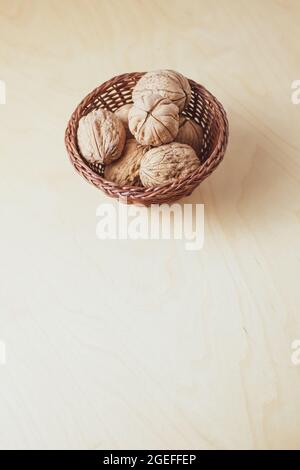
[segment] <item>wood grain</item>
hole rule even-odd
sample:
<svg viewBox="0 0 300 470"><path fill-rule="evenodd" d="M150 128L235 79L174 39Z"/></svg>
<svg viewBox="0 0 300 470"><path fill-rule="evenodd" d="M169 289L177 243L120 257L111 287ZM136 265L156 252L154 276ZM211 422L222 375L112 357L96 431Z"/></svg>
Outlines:
<svg viewBox="0 0 300 470"><path fill-rule="evenodd" d="M0 340L6 344L6 365L0 365L0 448L217 449L300 448L300 367L291 363L291 342L300 336L300 225L300 107L291 103L291 82L300 78L299 1L192 0L24 1L0 0L0 80L6 81L6 105L0 105L1 172L0 177L1 242L0 249ZM67 159L62 138L68 117L81 98L103 81L126 71L150 70L160 68L175 69L205 86L223 102L230 120L230 144L225 159L217 171L186 201L205 203L205 244L201 252L187 252L180 241L101 241L96 239L96 207L107 198L75 174Z"/></svg>

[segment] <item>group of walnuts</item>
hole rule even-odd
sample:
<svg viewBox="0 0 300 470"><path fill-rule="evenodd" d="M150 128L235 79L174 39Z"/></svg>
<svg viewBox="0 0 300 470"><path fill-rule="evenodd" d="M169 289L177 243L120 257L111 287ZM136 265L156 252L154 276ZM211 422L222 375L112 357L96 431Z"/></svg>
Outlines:
<svg viewBox="0 0 300 470"><path fill-rule="evenodd" d="M186 176L200 166L199 154L203 139L203 130L196 122L181 114L188 104L191 97L191 89L187 78L179 73L169 70L160 70L144 74L132 90L132 98L133 104L125 104L114 112L100 108L94 110L82 118L79 123L77 137L80 150L84 158L91 163L99 163L104 165L104 177L120 186L141 186L148 187L165 184L173 181L180 177Z"/></svg>

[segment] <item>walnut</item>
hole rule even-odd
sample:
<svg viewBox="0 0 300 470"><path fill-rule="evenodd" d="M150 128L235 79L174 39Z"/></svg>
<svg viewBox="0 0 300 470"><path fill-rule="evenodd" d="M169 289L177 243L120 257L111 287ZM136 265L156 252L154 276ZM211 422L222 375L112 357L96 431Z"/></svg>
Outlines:
<svg viewBox="0 0 300 470"><path fill-rule="evenodd" d="M120 186L124 186L128 185L135 186L141 186L141 183L139 175L140 163L145 153L151 147L147 146L143 146L137 143L135 139L129 139L126 143L124 151L121 158L110 164L106 166L104 174L105 178L116 183Z"/></svg>
<svg viewBox="0 0 300 470"><path fill-rule="evenodd" d="M199 167L200 162L194 150L189 145L173 142L172 143L151 149L146 153L141 162L140 171L140 178L143 186L148 187L168 183L180 178L186 177L192 172Z"/></svg>
<svg viewBox="0 0 300 470"><path fill-rule="evenodd" d="M145 145L157 146L168 143L174 140L178 132L179 120L179 115L177 106L173 104L170 100L157 94L153 94L149 95L141 96L135 103L130 110L128 116L130 130L139 143Z"/></svg>
<svg viewBox="0 0 300 470"><path fill-rule="evenodd" d="M159 70L157 71L149 72L142 76L134 88L132 94L133 100L135 103L137 99L148 94L157 93L164 97L168 98L178 106L181 113L188 104L191 97L191 88L187 78L181 74L171 70Z"/></svg>
<svg viewBox="0 0 300 470"><path fill-rule="evenodd" d="M99 162L100 163L107 164L120 157L125 144L126 134L123 124L113 113L105 109L99 109L91 111L90 113L80 119L77 135L78 145L83 157L91 163Z"/></svg>
<svg viewBox="0 0 300 470"><path fill-rule="evenodd" d="M132 103L128 104L126 104L122 106L115 111L115 115L119 118L124 126L125 130L126 130L126 134L128 138L132 138L132 135L129 129L128 122L128 113L132 106Z"/></svg>
<svg viewBox="0 0 300 470"><path fill-rule="evenodd" d="M190 145L195 151L199 155L203 140L203 131L201 126L197 124L194 120L189 119L185 116L181 116L179 120L179 129L178 133L176 137L176 142L178 142Z"/></svg>

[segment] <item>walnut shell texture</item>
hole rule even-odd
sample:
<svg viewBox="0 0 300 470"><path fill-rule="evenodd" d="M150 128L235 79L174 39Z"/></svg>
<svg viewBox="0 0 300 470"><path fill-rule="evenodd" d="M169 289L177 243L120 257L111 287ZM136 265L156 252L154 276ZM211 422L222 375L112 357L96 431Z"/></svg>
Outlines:
<svg viewBox="0 0 300 470"><path fill-rule="evenodd" d="M115 111L115 115L120 119L126 131L127 138L132 138L132 135L129 129L128 120L128 113L132 106L132 103L128 104L126 104L122 106Z"/></svg>
<svg viewBox="0 0 300 470"><path fill-rule="evenodd" d="M138 142L143 145L159 146L170 142L174 140L178 132L179 124L179 116L178 107L168 99L156 94L152 94L139 97L128 113L129 128L132 133Z"/></svg>
<svg viewBox="0 0 300 470"><path fill-rule="evenodd" d="M169 99L178 106L181 113L188 104L191 97L191 88L188 79L179 73L171 70L159 70L157 71L149 72L142 76L135 86L132 93L133 101L136 102L140 97L154 93L160 95Z"/></svg>
<svg viewBox="0 0 300 470"><path fill-rule="evenodd" d="M199 156L200 151L203 141L203 132L202 127L195 122L195 121L188 118L184 116L180 116L179 125L179 129L178 133L176 137L176 142L184 143L191 146Z"/></svg>
<svg viewBox="0 0 300 470"><path fill-rule="evenodd" d="M122 123L115 114L105 109L99 109L91 111L90 113L80 119L77 134L78 145L83 157L91 163L97 163L95 162L106 164L112 162L120 157L124 147L126 138L126 134L125 129Z"/></svg>
<svg viewBox="0 0 300 470"><path fill-rule="evenodd" d="M151 149L146 153L141 162L140 171L140 178L143 186L148 187L166 184L180 178L186 177L200 166L200 162L194 150L188 145L175 142Z"/></svg>
<svg viewBox="0 0 300 470"><path fill-rule="evenodd" d="M142 186L140 179L139 173L141 160L146 152L150 147L141 145L134 139L128 139L125 145L125 149L121 158L113 162L105 167L104 177L108 180L116 183L120 186L124 186L128 185L133 186Z"/></svg>

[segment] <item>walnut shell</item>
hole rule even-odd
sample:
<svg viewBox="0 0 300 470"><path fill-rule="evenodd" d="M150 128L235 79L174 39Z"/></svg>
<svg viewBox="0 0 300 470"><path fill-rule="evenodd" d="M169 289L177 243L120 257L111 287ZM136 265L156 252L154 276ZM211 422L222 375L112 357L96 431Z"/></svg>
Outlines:
<svg viewBox="0 0 300 470"><path fill-rule="evenodd" d="M126 104L117 109L114 114L120 119L126 131L126 134L128 138L132 138L132 135L129 129L128 120L128 113L132 106L132 103L128 104Z"/></svg>
<svg viewBox="0 0 300 470"><path fill-rule="evenodd" d="M141 186L141 183L139 175L140 165L141 160L146 152L151 147L147 146L143 146L137 143L136 139L130 139L126 142L124 151L121 158L112 163L105 168L104 176L106 179L116 183L121 186L131 185L132 186Z"/></svg>
<svg viewBox="0 0 300 470"><path fill-rule="evenodd" d="M179 129L178 133L176 137L176 142L184 143L191 146L199 156L203 140L203 132L202 127L195 122L195 121L188 118L184 116L180 116L179 123Z"/></svg>
<svg viewBox="0 0 300 470"><path fill-rule="evenodd" d="M157 71L149 72L142 76L135 86L132 92L133 101L136 102L140 97L154 93L157 93L169 99L178 106L181 113L188 104L191 97L191 88L188 79L179 73L171 70L159 70Z"/></svg>
<svg viewBox="0 0 300 470"><path fill-rule="evenodd" d="M175 105L168 99L156 94L152 94L140 97L131 108L128 115L129 127L130 130L138 142L143 145L157 146L168 143L174 140L177 134L179 125L179 115L177 106Z"/></svg>
<svg viewBox="0 0 300 470"><path fill-rule="evenodd" d="M83 157L91 163L99 162L105 164L112 162L120 157L124 147L126 138L126 133L122 122L111 112L105 109L99 109L91 111L90 113L80 119L77 134L78 145Z"/></svg>
<svg viewBox="0 0 300 470"><path fill-rule="evenodd" d="M199 167L200 162L194 150L189 145L173 142L172 143L151 149L146 153L141 162L140 171L140 178L143 186L148 187L159 185L162 185L187 176L193 171Z"/></svg>

